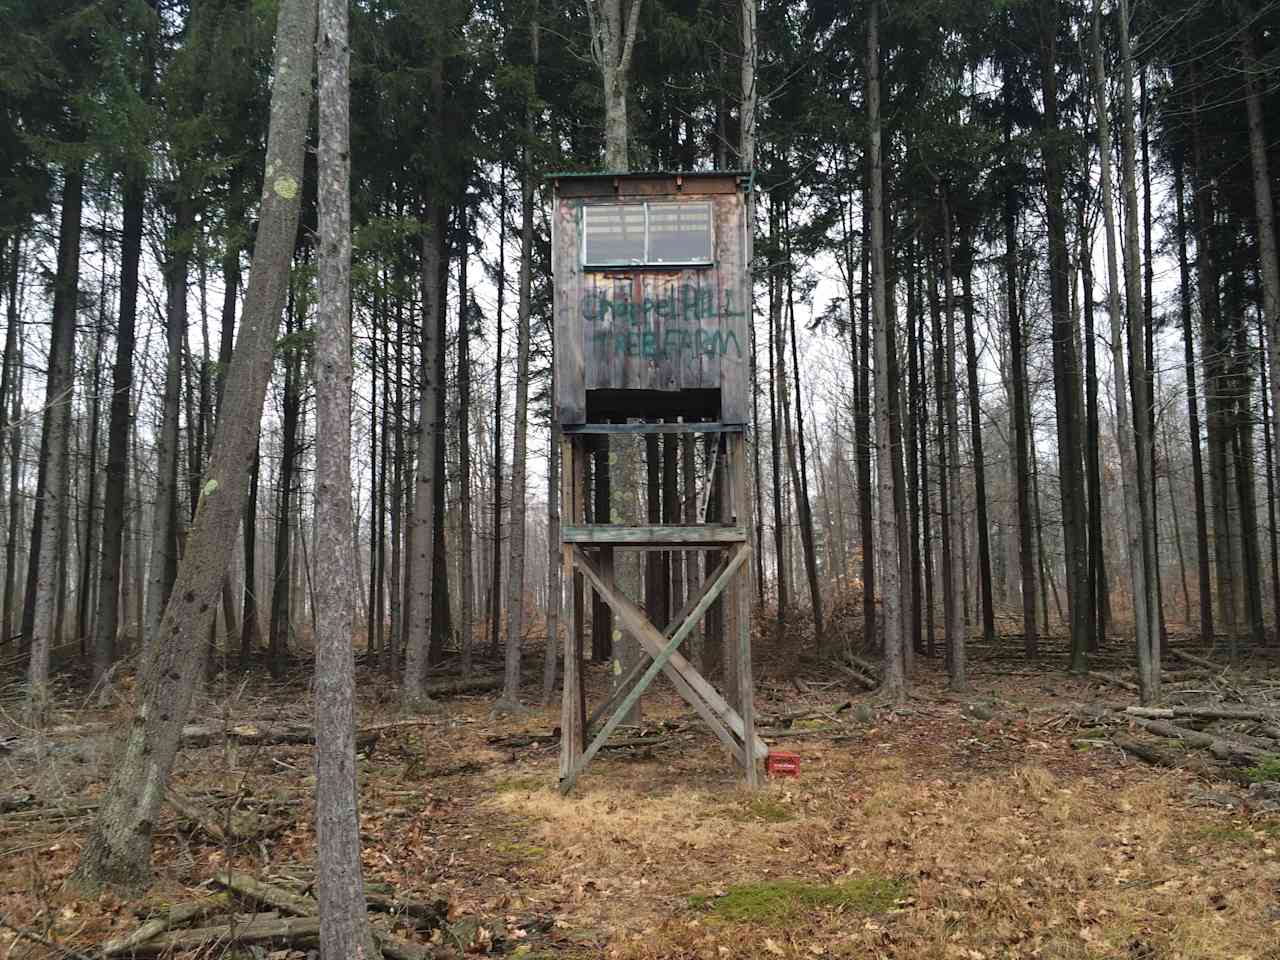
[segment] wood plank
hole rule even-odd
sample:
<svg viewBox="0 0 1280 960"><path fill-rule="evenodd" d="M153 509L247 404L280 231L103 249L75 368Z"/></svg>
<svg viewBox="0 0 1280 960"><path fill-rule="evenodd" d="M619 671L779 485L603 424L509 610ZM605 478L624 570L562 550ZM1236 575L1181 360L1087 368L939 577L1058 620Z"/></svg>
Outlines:
<svg viewBox="0 0 1280 960"><path fill-rule="evenodd" d="M727 728L734 737L735 750L744 742L742 718L681 654L674 653L667 664L666 674L681 694L703 717L718 735L720 724ZM644 612L624 595L617 595L618 606L615 610L626 610L625 617L640 642L651 655L656 655L666 643L665 638L649 621ZM600 571L580 545L574 545L574 562L593 585L602 582ZM762 759L767 756L768 748L758 736L753 738L756 756ZM744 542L739 544L736 549L749 551L750 545Z"/></svg>
<svg viewBox="0 0 1280 960"><path fill-rule="evenodd" d="M664 550L719 546L746 541L748 533L744 527L733 524L662 525L578 524L562 526L561 534L562 542L593 546L609 545L627 548L653 547Z"/></svg>
<svg viewBox="0 0 1280 960"><path fill-rule="evenodd" d="M556 323L554 346L557 415L562 424L580 423L586 419L586 357L584 339L584 327L580 312L582 272L579 263L579 202L559 198L556 204L552 225L553 238L552 249L553 298Z"/></svg>
<svg viewBox="0 0 1280 960"><path fill-rule="evenodd" d="M737 571L746 561L750 550L740 547L732 556L716 578L709 581L698 602L658 652L642 676L627 693L622 702L561 784L561 792L567 794L572 788L578 776L596 754L652 681L676 652L680 644L692 630L694 625L734 578ZM608 590L601 595L622 616L618 603L620 596L616 591Z"/></svg>
<svg viewBox="0 0 1280 960"><path fill-rule="evenodd" d="M562 777L573 768L583 752L584 726L581 707L583 695L580 665L583 608L575 592L571 629L566 632L564 658L561 723L561 745L560 768ZM565 436L561 440L562 470L562 517L568 520L579 520L585 515L585 452L583 439ZM575 576L572 544L563 545L564 582L572 583Z"/></svg>
<svg viewBox="0 0 1280 960"><path fill-rule="evenodd" d="M663 421L657 422L601 423L584 423L565 426L562 431L567 434L646 434L650 433L665 434L698 434L711 433L744 432L747 427L743 424L729 424L707 421L688 421L684 422Z"/></svg>
<svg viewBox="0 0 1280 960"><path fill-rule="evenodd" d="M708 386L718 386L721 392L721 421L728 423L747 423L749 416L749 352L751 312L752 308L749 253L750 237L746 228L745 197L718 197L715 202L716 218L715 255L717 270L719 334L723 345L723 354L717 370L717 382Z"/></svg>

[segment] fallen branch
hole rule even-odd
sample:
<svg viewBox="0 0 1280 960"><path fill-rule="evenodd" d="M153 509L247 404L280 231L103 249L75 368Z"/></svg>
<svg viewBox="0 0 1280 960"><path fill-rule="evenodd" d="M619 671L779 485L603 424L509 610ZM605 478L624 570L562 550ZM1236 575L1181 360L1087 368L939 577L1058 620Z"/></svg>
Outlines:
<svg viewBox="0 0 1280 960"><path fill-rule="evenodd" d="M784 729L756 729L757 736L770 739L812 736L827 736L834 733L844 732L844 728L838 725L826 725L821 727L796 729L792 728Z"/></svg>
<svg viewBox="0 0 1280 960"><path fill-rule="evenodd" d="M1224 672L1226 668L1207 659L1170 647L1168 653L1175 658L1201 667L1215 673L1220 673Z"/></svg>
<svg viewBox="0 0 1280 960"><path fill-rule="evenodd" d="M316 915L284 918L254 918L241 923L230 921L214 926L163 933L133 948L133 956L163 956L182 951L196 950L217 945L278 943L296 948L314 946L319 940L320 920Z"/></svg>
<svg viewBox="0 0 1280 960"><path fill-rule="evenodd" d="M56 951L61 955L76 960L94 960L88 955L67 947L36 932L15 925L9 922L4 915L0 913L0 926L11 931L19 938L47 947Z"/></svg>
<svg viewBox="0 0 1280 960"><path fill-rule="evenodd" d="M128 936L107 942L101 946L100 952L105 957L131 952L138 947L174 927L181 926L193 920L224 909L232 905L228 893L219 893L202 899L172 906L165 912L148 920Z"/></svg>
<svg viewBox="0 0 1280 960"><path fill-rule="evenodd" d="M1138 685L1131 682L1115 676L1097 671L1087 671L1087 677L1117 686L1135 693L1140 692Z"/></svg>
<svg viewBox="0 0 1280 960"><path fill-rule="evenodd" d="M294 894L277 886L260 881L250 875L232 871L214 877L215 882L244 896L280 910L301 917L308 917L319 910L316 900ZM423 960L431 955L428 950L394 937L372 926L371 931L384 955L394 960ZM424 906L424 912L429 912L431 908Z"/></svg>
<svg viewBox="0 0 1280 960"><path fill-rule="evenodd" d="M836 668L869 691L872 691L878 688L878 683L873 679L853 667L835 660L834 664Z"/></svg>
<svg viewBox="0 0 1280 960"><path fill-rule="evenodd" d="M237 743L249 745L309 745L314 743L314 734L310 725L299 724L276 727L261 726L253 723L245 723L222 729L206 725L188 725L183 728L182 741L183 746L207 747L223 738ZM380 735L379 729L356 732L356 751L366 751L375 745Z"/></svg>
<svg viewBox="0 0 1280 960"><path fill-rule="evenodd" d="M489 677L477 677L461 679L450 681L442 681L426 685L426 693L433 698L437 697L470 693L491 691L501 689L504 679L498 675Z"/></svg>
<svg viewBox="0 0 1280 960"><path fill-rule="evenodd" d="M263 816L245 811L233 811L224 817L183 796L172 788L168 788L167 797L170 804L179 815L197 825L213 839L221 843L231 842L236 843L254 840L271 832L279 826L278 822Z"/></svg>
<svg viewBox="0 0 1280 960"><path fill-rule="evenodd" d="M874 678L879 676L880 672L880 667L873 663L850 653L845 655L850 664L868 676Z"/></svg>

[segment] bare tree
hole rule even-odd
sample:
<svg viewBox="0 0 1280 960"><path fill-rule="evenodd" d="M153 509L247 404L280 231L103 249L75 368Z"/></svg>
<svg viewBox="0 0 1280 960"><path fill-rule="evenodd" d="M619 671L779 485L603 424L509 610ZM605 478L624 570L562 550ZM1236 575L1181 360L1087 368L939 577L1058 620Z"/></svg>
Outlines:
<svg viewBox="0 0 1280 960"><path fill-rule="evenodd" d="M605 104L605 164L607 169L614 172L628 170L628 107L629 73L643 0L630 0L624 13L624 0L585 0L591 28L591 48L592 58L601 72Z"/></svg>
<svg viewBox="0 0 1280 960"><path fill-rule="evenodd" d="M1108 279L1108 309L1111 327L1117 437L1122 467L1121 471L1128 559L1133 586L1135 623L1138 635L1139 675L1143 678L1149 653L1144 644L1147 620L1146 593L1143 586L1146 570L1142 555L1140 520L1135 449L1128 441L1132 435L1123 356L1123 317L1120 295L1120 281L1117 263L1116 223L1110 151L1110 123L1105 94L1106 84L1101 47L1101 0L1095 0L1091 38L1094 98L1098 117L1097 134L1099 151ZM1137 418L1142 419L1141 411L1134 411Z"/></svg>
<svg viewBox="0 0 1280 960"><path fill-rule="evenodd" d="M321 958L331 960L380 956L369 929L362 877L356 772L352 587L356 582L352 569L351 432L352 355L350 319L350 279L351 265L348 0L319 0L318 60L319 140L318 156L319 252L315 360L317 432L325 441L316 445L315 668L316 806Z"/></svg>
<svg viewBox="0 0 1280 960"><path fill-rule="evenodd" d="M880 576L881 620L884 632L884 693L895 701L904 700L907 694L904 655L904 633L902 629L896 500L891 462L894 455L890 432L889 319L886 300L880 98L879 0L870 0L867 27L867 80L868 166L871 232L872 304L875 345L875 411L877 452L878 560Z"/></svg>
<svg viewBox="0 0 1280 960"><path fill-rule="evenodd" d="M68 165L65 171L58 245L58 260L54 293L52 335L49 354L42 452L46 484L44 492L44 522L39 532L40 542L29 666L28 721L33 727L43 726L48 710L48 686L50 653L60 606L58 581L63 562L60 517L67 515L70 470L71 396L74 384L74 341L78 291L84 167L79 162Z"/></svg>

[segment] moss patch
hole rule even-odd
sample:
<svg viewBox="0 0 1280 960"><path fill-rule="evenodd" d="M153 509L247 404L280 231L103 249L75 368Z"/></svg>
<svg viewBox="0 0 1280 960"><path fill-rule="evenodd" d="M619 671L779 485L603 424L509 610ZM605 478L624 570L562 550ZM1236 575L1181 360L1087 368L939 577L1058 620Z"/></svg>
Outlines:
<svg viewBox="0 0 1280 960"><path fill-rule="evenodd" d="M793 809L777 800L768 796L761 795L751 798L743 808L734 810L729 813L729 819L738 822L762 821L766 823L779 823L793 820L795 816Z"/></svg>
<svg viewBox="0 0 1280 960"><path fill-rule="evenodd" d="M543 847L530 844L498 840L491 844L494 852L505 859L517 862L537 861L545 857L547 850Z"/></svg>
<svg viewBox="0 0 1280 960"><path fill-rule="evenodd" d="M1252 782L1275 782L1280 781L1280 759L1268 759L1262 763L1246 769L1246 774Z"/></svg>
<svg viewBox="0 0 1280 960"><path fill-rule="evenodd" d="M712 915L725 921L780 924L817 908L871 914L887 911L904 892L902 883L884 877L868 876L840 884L818 884L789 879L731 886L724 896L716 898L696 897L690 899L691 906L710 910Z"/></svg>

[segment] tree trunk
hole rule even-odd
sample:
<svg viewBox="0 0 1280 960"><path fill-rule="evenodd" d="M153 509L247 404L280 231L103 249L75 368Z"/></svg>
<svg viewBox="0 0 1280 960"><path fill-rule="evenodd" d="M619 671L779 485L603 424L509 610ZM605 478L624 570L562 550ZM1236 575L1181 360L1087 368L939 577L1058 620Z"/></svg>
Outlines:
<svg viewBox="0 0 1280 960"><path fill-rule="evenodd" d="M531 156L527 150L523 163L521 253L517 326L517 366L512 468L505 664L502 700L509 705L519 705L519 698L523 628L526 507L525 496L527 461L527 420L532 270L534 182ZM533 26L535 57L536 64L537 24L535 19Z"/></svg>
<svg viewBox="0 0 1280 960"><path fill-rule="evenodd" d="M84 164L78 163L65 167L60 220L51 337L46 388L43 453L46 478L44 523L42 528L28 679L27 724L38 729L45 725L50 707L48 691L50 656L58 614L58 578L64 559L60 551L60 519L67 511L70 468L70 414L75 371L74 353L83 201Z"/></svg>
<svg viewBox="0 0 1280 960"><path fill-rule="evenodd" d="M1205 380L1209 480L1212 490L1214 538L1213 553L1219 607L1217 621L1226 634L1230 651L1234 651L1237 638L1236 582L1232 569L1233 542L1229 512L1232 496L1228 478L1228 451L1231 445L1226 400L1231 392L1226 383L1224 359L1230 348L1221 331L1222 322L1213 210L1214 184L1207 174L1200 110L1202 93L1194 92L1191 113L1195 209L1197 236L1197 273L1203 343L1202 352ZM1192 63L1193 86L1199 86L1202 74L1198 64Z"/></svg>
<svg viewBox="0 0 1280 960"><path fill-rule="evenodd" d="M1063 207L1063 158L1061 144L1056 136L1046 135L1042 147L1046 186L1046 217L1048 229L1050 306L1053 322L1053 352L1058 451L1065 560L1068 581L1072 671L1079 672L1086 670L1093 606L1088 584L1087 509L1080 468L1082 441L1077 415L1080 389L1075 330L1070 308L1069 263ZM1041 28L1041 76L1043 103L1043 129L1047 133L1059 130L1056 44L1060 6L1048 0L1040 4Z"/></svg>
<svg viewBox="0 0 1280 960"><path fill-rule="evenodd" d="M267 143L267 179L263 193L254 257L237 350L227 376L226 415L220 418L199 508L173 594L154 642L154 666L144 674L139 693L140 707L115 764L110 784L71 881L81 891L107 884L133 889L148 884L153 830L207 648L205 636L244 512L249 471L272 365L272 356L298 222L315 37L315 3L304 0L283 0L279 9L275 78Z"/></svg>
<svg viewBox="0 0 1280 960"><path fill-rule="evenodd" d="M886 289L881 154L879 0L871 0L867 25L867 87L868 161L871 231L872 296L875 331L876 408L879 526L878 544L882 622L884 626L884 664L882 689L891 700L902 702L907 694L903 646L905 639L900 616L901 606L897 507L894 488L894 472L890 466L894 454L891 443L888 310Z"/></svg>
<svg viewBox="0 0 1280 960"><path fill-rule="evenodd" d="M981 426L981 412L974 321L975 306L972 288L973 260L973 244L967 227L962 227L959 233L961 252L961 276L969 414L974 476L974 488L977 532L978 566L976 573L979 584L984 641L989 645L995 644L994 608L984 455Z"/></svg>
<svg viewBox="0 0 1280 960"><path fill-rule="evenodd" d="M502 468L503 458L502 445L503 403L502 380L503 352L503 314L506 280L505 261L507 206L506 168L504 163L499 169L499 188L500 192L496 322L496 340L494 370L494 412L492 470L492 545L489 610L489 657L497 658L501 611L502 487Z"/></svg>
<svg viewBox="0 0 1280 960"><path fill-rule="evenodd" d="M345 0L319 0L318 65L319 134L319 256L315 359L317 436L325 439L316 445L315 477L316 540L315 679L316 796L315 806L321 960L346 960L353 957L377 958L380 954L369 929L362 874L356 769L352 588L359 590L353 576L350 537L352 529L350 455L352 364L350 302L351 264L348 5Z"/></svg>
<svg viewBox="0 0 1280 960"><path fill-rule="evenodd" d="M1105 94L1106 80L1102 56L1100 0L1094 1L1091 35L1091 55L1093 75L1093 94L1097 116L1097 137L1100 167L1108 278L1108 311L1110 320L1117 447L1120 454L1127 551L1133 595L1136 639L1139 662L1139 678L1144 704L1150 700L1150 668L1147 626L1146 581L1147 572L1142 545L1141 483L1136 462L1136 446L1130 446L1128 438L1136 435L1130 421L1123 350L1124 336L1117 252L1116 223L1110 152L1110 114ZM1141 309L1140 290L1138 301L1130 304L1132 311ZM1136 420L1143 417L1139 409L1134 415Z"/></svg>
<svg viewBox="0 0 1280 960"><path fill-rule="evenodd" d="M826 646L821 593L819 585L812 510L809 494L808 463L800 382L794 301L792 279L789 271L787 284L788 294L788 308L796 413L796 430L799 453L799 472L796 478L796 493L805 566L808 579L817 650L821 653L826 653ZM788 248L790 243L788 230Z"/></svg>
<svg viewBox="0 0 1280 960"><path fill-rule="evenodd" d="M15 233L11 239L12 259L6 272L7 305L7 320L3 367L4 390L0 390L0 417L10 410L12 423L7 440L9 449L6 540L3 597L3 625L0 634L0 647L13 642L14 611L17 576L17 563L21 499L19 495L22 407L22 335L18 299L19 276L22 248L20 235Z"/></svg>
<svg viewBox="0 0 1280 960"><path fill-rule="evenodd" d="M467 284L467 265L470 241L465 190L460 210L458 372L459 407L458 411L461 556L460 565L462 667L464 675L470 675L472 660L474 596L472 557L473 538L472 519L470 425L471 399L469 292Z"/></svg>
<svg viewBox="0 0 1280 960"><path fill-rule="evenodd" d="M1273 203L1262 108L1251 27L1244 26L1240 44L1245 85L1245 95L1255 207L1257 222L1256 230L1263 290L1262 307L1270 344L1269 362L1271 366L1270 399L1273 410L1280 411L1280 331L1280 261L1277 257L1277 245ZM1271 543L1273 574L1275 579L1275 528L1271 522ZM1275 588L1276 614L1280 618L1280 588ZM1269 490L1271 485L1270 441L1267 437ZM1269 496L1269 509L1274 509L1273 498ZM1262 398L1264 407L1268 400Z"/></svg>
<svg viewBox="0 0 1280 960"><path fill-rule="evenodd" d="M431 586L431 621L428 663L435 666L443 659L446 645L453 635L449 562L446 543L448 474L446 465L447 461L447 303L449 231L449 212L446 205L441 204L436 208L440 219L439 230L442 245L438 262L438 306L435 316L439 349L435 355L435 388L437 392L436 421L434 432L435 475L439 478L434 488L433 561L433 578ZM438 89L443 90L444 78L442 72L438 77Z"/></svg>
<svg viewBox="0 0 1280 960"><path fill-rule="evenodd" d="M1092 262L1093 247L1086 220L1087 198L1081 197L1078 213L1082 296L1083 304L1085 361L1086 367L1086 432L1088 437L1085 448L1087 492L1089 504L1089 532L1090 578L1095 602L1094 615L1095 619L1094 636L1099 644L1105 638L1108 606L1106 600L1107 588L1102 541L1102 506L1099 454L1098 390Z"/></svg>
<svg viewBox="0 0 1280 960"><path fill-rule="evenodd" d="M439 341L436 312L443 308L439 301L439 264L443 240L433 204L427 203L421 220L427 227L422 239L421 282L423 305L421 332L422 391L417 436L417 466L408 534L411 570L406 579L407 606L404 674L402 680L402 706L409 711L430 707L432 703L425 690L431 624L435 526L435 485L445 480L436 474L435 437L438 403L436 355L445 348Z"/></svg>
<svg viewBox="0 0 1280 960"><path fill-rule="evenodd" d="M773 534L775 558L775 571L777 602L776 621L777 636L780 637L790 599L788 573L785 561L782 493L784 484L782 464L783 431L780 422L781 400L779 393L784 382L779 376L779 358L781 354L781 345L778 340L778 331L780 327L781 297L776 269L769 274L769 317L770 327L768 345L770 417L770 442L772 477ZM779 220L776 200L771 193L769 215L771 236L776 238L779 231Z"/></svg>
<svg viewBox="0 0 1280 960"><path fill-rule="evenodd" d="M260 642L257 577L257 508L260 468L260 452L256 442L253 451L246 506L242 524L244 575L245 586L242 606L240 660L240 670L247 670L253 650Z"/></svg>
<svg viewBox="0 0 1280 960"><path fill-rule="evenodd" d="M1208 539L1206 502L1200 438L1201 433L1194 352L1191 281L1187 252L1187 231L1185 209L1185 186L1183 180L1183 159L1181 154L1174 164L1174 190L1176 209L1178 244L1180 307L1183 337L1189 436L1195 508L1199 611L1202 641L1212 644L1214 636L1212 593Z"/></svg>
<svg viewBox="0 0 1280 960"><path fill-rule="evenodd" d="M1153 404L1146 360L1145 310L1140 271L1138 211L1135 177L1136 159L1133 92L1134 70L1130 46L1128 0L1119 0L1118 20L1121 63L1121 137L1123 161L1122 186L1125 199L1126 299L1132 387L1134 392L1134 435L1136 454L1141 561L1143 566L1142 603L1138 603L1138 584L1135 580L1135 617L1138 629L1138 673L1144 704L1160 697L1160 639L1159 572L1157 558L1154 500L1154 449L1152 441Z"/></svg>
<svg viewBox="0 0 1280 960"><path fill-rule="evenodd" d="M949 686L954 691L965 691L968 686L967 679L964 619L961 614L968 606L960 600L961 587L966 578L966 566L962 558L962 522L959 452L959 432L956 390L955 356L956 352L953 285L952 224L948 196L948 187L944 184L940 190L943 233L945 339L942 343L942 361L938 389L944 409L939 411L940 450L945 444L946 455L945 468L940 469L939 482L946 485L949 509L944 520L950 540L948 579L952 586L945 600L945 630L948 653Z"/></svg>
<svg viewBox="0 0 1280 960"><path fill-rule="evenodd" d="M563 580L562 549L560 541L560 448L562 433L558 419L553 417L551 422L548 461L548 586L546 659L544 663L542 701L544 706L550 704L556 680L557 660L560 647L560 616L563 599ZM553 382L551 396L555 395Z"/></svg>
<svg viewBox="0 0 1280 960"><path fill-rule="evenodd" d="M274 546L272 603L269 636L268 665L272 678L278 680L283 677L289 641L293 626L292 577L294 564L293 531L295 509L294 492L298 452L299 425L302 397L300 349L291 336L300 330L301 323L295 315L295 295L291 289L285 316L285 335L289 344L283 351L285 369L283 399L282 449L278 483Z"/></svg>
<svg viewBox="0 0 1280 960"><path fill-rule="evenodd" d="M1019 537L1020 585L1023 613L1023 636L1024 652L1028 659L1035 659L1039 652L1035 603L1036 593L1036 552L1033 537L1032 500L1029 477L1030 473L1026 387L1026 365L1018 287L1017 201L1015 170L1010 166L1005 173L1007 180L1003 197L1004 267L1010 346L1014 473ZM1011 68L1005 64L1002 74L1002 99L1005 148L1012 151L1012 118L1013 114Z"/></svg>
<svg viewBox="0 0 1280 960"><path fill-rule="evenodd" d="M642 0L631 0L624 16L623 0L588 0L587 6L592 28L592 56L601 73L605 106L605 169L612 172L625 172L629 169L628 156L628 112L629 71L637 30Z"/></svg>
<svg viewBox="0 0 1280 960"><path fill-rule="evenodd" d="M152 517L151 557L149 566L146 626L148 639L154 639L176 578L179 550L178 464L179 460L179 407L181 395L181 358L187 330L187 302L191 231L194 225L194 209L188 197L180 196L174 202L175 223L170 242L170 260L166 267L167 310L166 315L167 351L157 463L156 493Z"/></svg>

